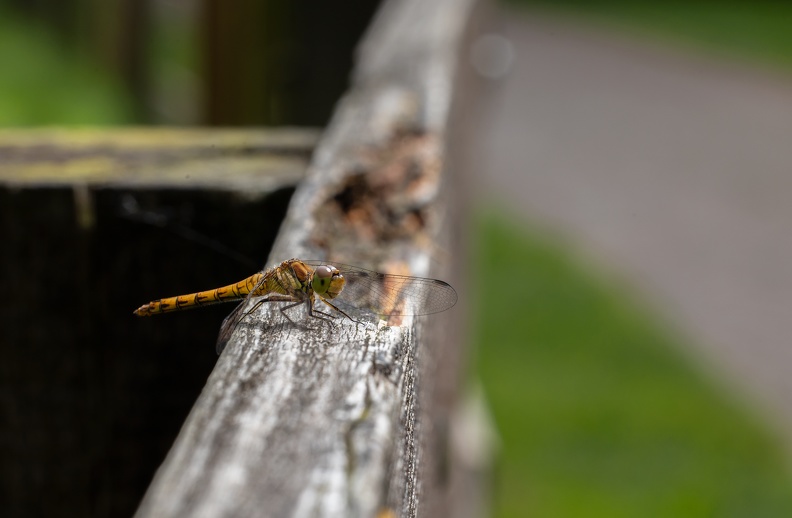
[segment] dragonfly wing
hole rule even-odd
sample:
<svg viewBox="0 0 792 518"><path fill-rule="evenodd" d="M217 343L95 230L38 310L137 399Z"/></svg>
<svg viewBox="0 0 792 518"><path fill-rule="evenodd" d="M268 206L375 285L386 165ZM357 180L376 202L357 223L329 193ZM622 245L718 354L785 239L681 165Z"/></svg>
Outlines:
<svg viewBox="0 0 792 518"><path fill-rule="evenodd" d="M266 281L266 276L262 276L258 282L243 300L223 321L221 325L216 346L216 351L219 356L229 341L239 323L246 317L248 313L245 309L249 300L254 297L258 290L263 286Z"/></svg>
<svg viewBox="0 0 792 518"><path fill-rule="evenodd" d="M233 334L238 324L247 315L245 310L248 298L247 298L242 302L223 320L218 337L216 348L217 355L220 355L226 346Z"/></svg>
<svg viewBox="0 0 792 518"><path fill-rule="evenodd" d="M457 294L449 284L439 280L406 276L374 273L344 272L344 276L347 280L346 286L338 298L349 304L362 304L366 308L380 315L425 315L445 311L457 303Z"/></svg>
<svg viewBox="0 0 792 518"><path fill-rule="evenodd" d="M315 261L303 261L307 264L314 266L325 264L331 264L340 270L346 280L345 287L332 302L345 310L367 310L383 316L410 315L423 315L441 312L451 308L456 304L458 297L453 287L442 281L433 279L381 273L349 265Z"/></svg>

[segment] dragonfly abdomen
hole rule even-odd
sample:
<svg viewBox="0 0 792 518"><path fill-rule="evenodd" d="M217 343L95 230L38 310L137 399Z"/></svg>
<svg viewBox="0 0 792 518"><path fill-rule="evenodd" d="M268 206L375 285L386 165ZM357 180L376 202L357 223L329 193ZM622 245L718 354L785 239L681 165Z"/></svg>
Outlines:
<svg viewBox="0 0 792 518"><path fill-rule="evenodd" d="M261 279L262 273L257 273L237 283L215 289L152 301L135 310L134 315L145 316L176 311L229 301L242 299L256 287Z"/></svg>

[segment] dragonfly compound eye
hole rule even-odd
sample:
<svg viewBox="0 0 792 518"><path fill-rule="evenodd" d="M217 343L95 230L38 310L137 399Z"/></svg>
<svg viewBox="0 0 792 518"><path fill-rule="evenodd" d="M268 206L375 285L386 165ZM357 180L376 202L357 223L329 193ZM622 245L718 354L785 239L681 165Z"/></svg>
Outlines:
<svg viewBox="0 0 792 518"><path fill-rule="evenodd" d="M336 269L330 266L320 266L315 269L312 281L312 287L315 293L324 296L327 294L333 280L334 274L338 273Z"/></svg>

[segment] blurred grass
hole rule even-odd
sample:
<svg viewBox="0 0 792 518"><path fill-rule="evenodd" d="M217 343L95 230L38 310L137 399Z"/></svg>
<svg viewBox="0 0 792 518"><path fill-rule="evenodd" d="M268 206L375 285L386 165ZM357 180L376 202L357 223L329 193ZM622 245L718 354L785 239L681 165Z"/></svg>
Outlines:
<svg viewBox="0 0 792 518"><path fill-rule="evenodd" d="M536 7L584 17L590 20L611 24L627 31L661 39L692 44L705 48L783 67L787 69L792 68L792 3L773 0L740 1L736 0L699 0L693 1L671 0L664 2L625 0L508 0L510 4Z"/></svg>
<svg viewBox="0 0 792 518"><path fill-rule="evenodd" d="M131 110L120 86L112 81L107 73L77 53L64 48L55 38L41 27L12 13L0 5L0 62L3 68L0 78L0 126L61 124L61 125L122 124L131 121Z"/></svg>
<svg viewBox="0 0 792 518"><path fill-rule="evenodd" d="M769 517L792 516L792 484L779 443L737 401L711 384L680 351L687 345L674 340L630 301L630 297L616 291L593 272L572 261L568 252L526 233L510 219L489 215L479 217L476 273L479 305L476 369L482 379L502 441L496 487L496 516L505 517L685 517L722 516Z"/></svg>

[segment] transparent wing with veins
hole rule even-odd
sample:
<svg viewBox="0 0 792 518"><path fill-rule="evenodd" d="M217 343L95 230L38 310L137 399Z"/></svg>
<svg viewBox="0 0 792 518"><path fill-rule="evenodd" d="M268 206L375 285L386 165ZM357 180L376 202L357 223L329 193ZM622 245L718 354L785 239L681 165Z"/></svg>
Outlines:
<svg viewBox="0 0 792 518"><path fill-rule="evenodd" d="M328 263L338 268L346 280L344 290L331 302L343 310L353 312L369 312L379 316L416 315L426 315L445 311L456 304L458 298L455 289L445 282L434 279L382 273L350 265L335 263ZM303 261L314 268L326 263L318 261Z"/></svg>

